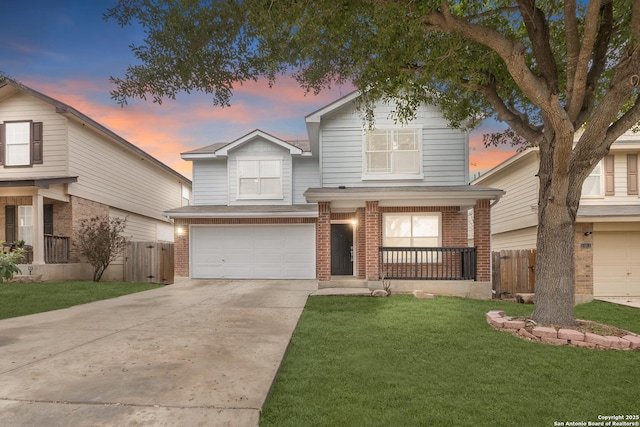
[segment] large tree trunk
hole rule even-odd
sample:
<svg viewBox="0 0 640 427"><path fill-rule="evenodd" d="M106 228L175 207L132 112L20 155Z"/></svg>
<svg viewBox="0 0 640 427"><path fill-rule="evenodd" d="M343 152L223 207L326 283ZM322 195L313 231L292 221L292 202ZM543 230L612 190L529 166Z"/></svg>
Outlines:
<svg viewBox="0 0 640 427"><path fill-rule="evenodd" d="M575 221L581 193L582 183L590 171L590 166L571 164L572 150L573 130L565 131L561 136L557 133L550 133L540 147L539 191L536 274L535 290L536 294L536 308L532 316L534 321L544 324L569 325L575 324L574 310L574 259Z"/></svg>
<svg viewBox="0 0 640 427"><path fill-rule="evenodd" d="M547 201L545 206L539 206L542 211L538 228L537 239L537 247L535 295L536 308L532 316L533 321L544 324L571 325L575 323L574 312L574 241L575 219L571 217L570 207Z"/></svg>

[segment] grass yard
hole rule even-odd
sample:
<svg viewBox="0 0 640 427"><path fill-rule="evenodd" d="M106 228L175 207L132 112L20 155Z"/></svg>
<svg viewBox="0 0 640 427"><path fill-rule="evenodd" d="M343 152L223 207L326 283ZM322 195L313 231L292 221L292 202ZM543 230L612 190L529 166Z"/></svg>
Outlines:
<svg viewBox="0 0 640 427"><path fill-rule="evenodd" d="M601 351L570 347L555 347L526 341L491 328L485 320L485 312L495 309L504 310L507 315L528 316L534 306L492 301L483 301L443 297L429 300L400 295L390 298L310 297L260 419L260 426L553 426L555 423L599 421L598 415L640 415L640 351ZM576 307L576 316L640 333L640 310L599 302L593 302Z"/></svg>
<svg viewBox="0 0 640 427"><path fill-rule="evenodd" d="M72 282L48 283L44 282L38 283L26 283L20 284L8 283L0 284L0 319L4 319L65 308L77 305L116 297L127 294L139 292L163 286L149 283L107 282L78 281Z"/></svg>

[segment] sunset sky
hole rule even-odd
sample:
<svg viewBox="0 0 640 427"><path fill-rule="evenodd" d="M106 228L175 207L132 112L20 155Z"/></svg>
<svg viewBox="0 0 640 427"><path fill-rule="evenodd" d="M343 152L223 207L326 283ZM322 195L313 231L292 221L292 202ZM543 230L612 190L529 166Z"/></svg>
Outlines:
<svg viewBox="0 0 640 427"><path fill-rule="evenodd" d="M186 176L191 177L190 163L180 159L180 153L217 142L232 141L255 129L259 129L285 140L307 140L304 116L350 92L352 87L336 87L316 95L305 94L295 81L285 77L279 78L272 89L263 81L238 86L231 101L232 106L223 108L213 106L210 98L203 94L181 94L175 101L169 100L160 105L148 101L132 100L123 108L110 98L109 92L114 87L109 81L110 76L123 77L127 66L136 61L128 45L141 43L145 35L136 27L121 28L115 21L104 21L103 14L108 8L117 4L117 0L23 0L3 9L3 23L0 27L0 72L32 88L72 106ZM471 175L488 170L513 154L511 147L487 149L482 146L482 134L501 125L491 122L485 124L470 134L470 151Z"/></svg>

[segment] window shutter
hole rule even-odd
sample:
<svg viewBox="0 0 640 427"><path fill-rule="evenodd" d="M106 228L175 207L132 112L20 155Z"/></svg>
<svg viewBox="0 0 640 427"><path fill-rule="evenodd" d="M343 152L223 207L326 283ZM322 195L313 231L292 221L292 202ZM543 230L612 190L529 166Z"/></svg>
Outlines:
<svg viewBox="0 0 640 427"><path fill-rule="evenodd" d="M16 205L5 205L5 241L8 243L12 243L16 241Z"/></svg>
<svg viewBox="0 0 640 427"><path fill-rule="evenodd" d="M607 155L604 159L604 165L605 187L605 196L611 196L615 195L615 187L614 164L614 155Z"/></svg>
<svg viewBox="0 0 640 427"><path fill-rule="evenodd" d="M31 156L32 164L43 164L43 122L33 122L31 126Z"/></svg>
<svg viewBox="0 0 640 427"><path fill-rule="evenodd" d="M4 164L5 144L5 128L4 124L0 124L0 165Z"/></svg>
<svg viewBox="0 0 640 427"><path fill-rule="evenodd" d="M43 206L43 215L44 235L53 235L53 223L54 219L53 210L53 204L47 204Z"/></svg>
<svg viewBox="0 0 640 427"><path fill-rule="evenodd" d="M628 195L638 195L638 158L637 154L627 154L627 191Z"/></svg>

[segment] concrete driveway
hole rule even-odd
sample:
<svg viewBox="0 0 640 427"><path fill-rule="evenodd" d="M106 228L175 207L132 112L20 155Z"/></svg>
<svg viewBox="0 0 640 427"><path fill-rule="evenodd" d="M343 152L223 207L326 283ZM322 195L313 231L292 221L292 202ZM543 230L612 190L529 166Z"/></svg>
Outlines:
<svg viewBox="0 0 640 427"><path fill-rule="evenodd" d="M307 298L317 287L316 281L188 281L159 289L56 311L0 321L0 420L5 426L257 426L261 410Z"/></svg>

